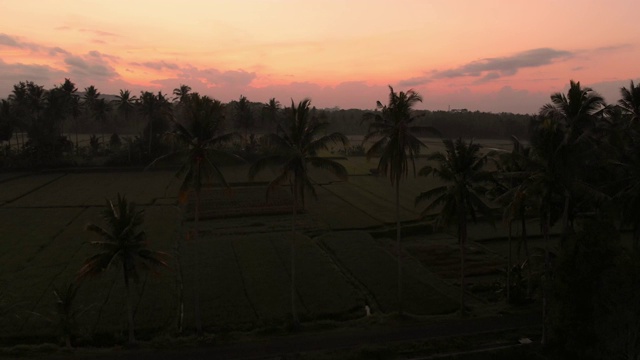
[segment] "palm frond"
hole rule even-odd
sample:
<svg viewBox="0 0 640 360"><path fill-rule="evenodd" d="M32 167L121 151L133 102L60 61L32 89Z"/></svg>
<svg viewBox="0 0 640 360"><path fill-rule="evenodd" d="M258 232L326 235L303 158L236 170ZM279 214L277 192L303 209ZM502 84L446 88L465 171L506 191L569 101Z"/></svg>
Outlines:
<svg viewBox="0 0 640 360"><path fill-rule="evenodd" d="M342 180L346 180L348 176L347 169L341 164L335 161L329 159L318 157L311 157L306 160L314 167L322 169L327 170L337 177Z"/></svg>

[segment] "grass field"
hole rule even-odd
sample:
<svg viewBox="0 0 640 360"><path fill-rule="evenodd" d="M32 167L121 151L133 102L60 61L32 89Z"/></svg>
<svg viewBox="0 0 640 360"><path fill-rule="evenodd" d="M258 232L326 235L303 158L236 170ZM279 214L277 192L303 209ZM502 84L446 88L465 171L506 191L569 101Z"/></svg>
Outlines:
<svg viewBox="0 0 640 360"><path fill-rule="evenodd" d="M198 277L204 326L213 332L237 329L243 330L284 325L290 318L291 199L285 187L267 203L264 183L273 175L267 171L252 184L246 178L248 164L224 168L229 182L240 185L228 190L213 188L203 192L203 214L209 214L200 223L198 240L184 236L194 224L183 221L185 211L177 204L179 183L171 171L129 172L59 172L32 174L1 174L0 179L0 337L33 336L54 336L57 332L54 313L54 289L63 287L73 280L83 261L94 251L87 242L97 239L83 229L88 222L100 222L100 213L107 199L121 193L144 208L150 247L171 254L170 266L156 274L144 275L135 287L134 295L136 327L143 334L174 332L177 321L179 298L178 274L182 271L184 281L185 327L191 332L195 324L193 306ZM373 176L368 171L377 164L362 157L341 160L354 175L346 182L316 174L318 200L308 199L305 210L297 217L296 256L297 272L296 305L302 321L355 319L365 315L364 304L370 305L376 314L397 311L397 260L389 240L373 238L365 231L342 231L358 229L372 230L392 225L395 220L393 189L386 178ZM419 315L447 314L457 310L455 287L448 282L453 275L457 254L450 249L442 255L449 260L439 259L437 249L430 245L419 246L408 241L404 281L404 310ZM81 310L78 331L88 337L114 339L126 333L124 286L121 273L113 271L82 282L76 304ZM401 217L403 221L417 221L421 209L414 207L413 200L418 193L439 184L434 178L410 178L403 182L401 197Z"/></svg>

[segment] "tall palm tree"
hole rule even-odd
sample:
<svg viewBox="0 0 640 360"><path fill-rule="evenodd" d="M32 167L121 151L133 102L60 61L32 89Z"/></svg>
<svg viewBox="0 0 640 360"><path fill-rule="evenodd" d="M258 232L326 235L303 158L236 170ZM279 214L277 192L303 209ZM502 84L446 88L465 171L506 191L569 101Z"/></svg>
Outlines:
<svg viewBox="0 0 640 360"><path fill-rule="evenodd" d="M103 98L101 98L96 100L93 104L93 110L92 112L95 120L101 124L102 132L101 137L101 141L104 147L105 145L105 141L104 137L105 131L111 110L109 103Z"/></svg>
<svg viewBox="0 0 640 360"><path fill-rule="evenodd" d="M438 218L438 223L445 226L452 222L457 223L457 231L460 250L460 314L465 315L465 250L467 239L467 222L469 217L475 222L479 213L491 220L491 211L481 198L481 185L492 182L492 174L482 169L487 161L487 155L480 155L481 146L471 141L467 143L459 138L455 142L450 139L444 139L443 143L445 147L445 153L437 152L428 155L427 160L437 162L437 167L428 165L419 170L419 175L424 176L433 175L448 184L421 193L415 200L416 205L432 200L421 214L426 215L432 211L441 208Z"/></svg>
<svg viewBox="0 0 640 360"><path fill-rule="evenodd" d="M512 225L514 221L519 219L521 223L521 240L518 246L518 264L520 260L520 248L524 246L526 260L528 272L528 295L531 289L531 276L530 257L527 239L526 223L527 217L527 209L533 207L533 200L524 184L530 174L531 154L531 148L523 145L517 137L512 136L513 147L511 152L500 153L497 157L495 177L495 181L488 195L492 195L494 201L500 204L503 208L503 220L507 223L508 229L509 254L507 268L507 301L511 300L510 290L511 286L512 254Z"/></svg>
<svg viewBox="0 0 640 360"><path fill-rule="evenodd" d="M83 102L82 103L88 119L94 118L93 112L95 107L95 104L98 100L101 95L101 93L97 91L97 88L92 85L85 88L84 94L82 98Z"/></svg>
<svg viewBox="0 0 640 360"><path fill-rule="evenodd" d="M171 107L170 103L162 92L158 92L157 96L150 92L146 91L141 92L139 110L144 117L147 118L148 124L148 146L149 156L153 155L152 149L152 145L155 138L154 129L154 123L161 125L170 114Z"/></svg>
<svg viewBox="0 0 640 360"><path fill-rule="evenodd" d="M251 110L250 103L245 96L241 95L239 99L235 104L235 112L237 127L244 130L244 136L245 146L248 142L248 134L249 130L253 128L254 124L253 117Z"/></svg>
<svg viewBox="0 0 640 360"><path fill-rule="evenodd" d="M633 80L631 80L629 89L623 87L620 89L622 98L617 102L622 109L629 114L631 123L636 123L640 122L640 83L634 86Z"/></svg>
<svg viewBox="0 0 640 360"><path fill-rule="evenodd" d="M11 140L14 135L15 127L12 111L11 103L5 99L0 99L0 142L7 141L10 149L11 147ZM16 143L16 150L19 150L19 145Z"/></svg>
<svg viewBox="0 0 640 360"><path fill-rule="evenodd" d="M402 252L400 214L400 181L409 174L410 164L415 177L415 159L419 153L421 148L426 148L425 144L418 139L418 135L439 134L433 127L414 125L415 118L412 109L418 102L422 102L422 98L419 94L412 90L396 93L390 85L390 92L387 106L377 101L377 112L365 114L363 120L370 121L368 132L365 136L363 142L374 141L366 154L368 161L373 157L379 157L378 168L378 173L387 175L395 188L396 202L396 234L398 265L398 290L399 312L403 312L402 299Z"/></svg>
<svg viewBox="0 0 640 360"><path fill-rule="evenodd" d="M596 126L597 115L606 105L603 98L589 87L582 88L579 82L571 80L569 89L566 96L561 93L555 93L551 95L551 103L544 105L539 112L540 118L557 123L557 130L563 134L563 140L555 147L553 157L566 169L562 172L568 176L567 182L573 182L585 168L585 164L588 160L587 155L596 149L591 141L593 132ZM571 232L569 220L571 204L571 194L568 186L564 192L564 207L562 219L563 227L563 239Z"/></svg>
<svg viewBox="0 0 640 360"><path fill-rule="evenodd" d="M75 84L68 78L65 78L65 81L57 87L61 91L65 108L65 117L72 116L73 97L76 96L77 88ZM64 121L61 125L60 133L64 135Z"/></svg>
<svg viewBox="0 0 640 360"><path fill-rule="evenodd" d="M139 279L138 268L148 269L167 265L167 254L149 249L145 231L139 229L143 222L143 210L137 210L135 204L128 202L125 197L118 194L115 203L108 199L106 208L102 214L106 227L91 223L86 226L86 230L94 233L102 238L98 241L92 241L90 244L99 248L100 252L86 259L77 275L79 280L100 274L114 266L121 266L123 276L127 294L126 295L127 316L129 328L128 335L129 344L135 342L133 309L130 285L131 280L135 281Z"/></svg>
<svg viewBox="0 0 640 360"><path fill-rule="evenodd" d="M187 85L183 84L182 83L179 87L174 89L173 91L173 95L175 95L173 101L177 100L180 104L184 104L189 98L189 95L192 89L192 88Z"/></svg>
<svg viewBox="0 0 640 360"><path fill-rule="evenodd" d="M281 105L279 101L274 98L271 98L268 103L263 106L262 111L263 118L267 120L267 122L274 126L274 132L277 131L279 119L279 114L281 110Z"/></svg>
<svg viewBox="0 0 640 360"><path fill-rule="evenodd" d="M82 106L81 101L79 95L74 95L70 98L69 105L69 110L70 114L74 121L75 135L75 145L76 155L78 154L79 150L78 134L79 130L79 120L82 114Z"/></svg>
<svg viewBox="0 0 640 360"><path fill-rule="evenodd" d="M328 124L312 117L309 99L305 99L296 106L292 99L291 108L285 109L286 116L282 123L278 125L278 134L267 134L272 150L270 154L260 159L252 165L249 171L249 178L252 179L265 168L275 166L279 167L279 173L269 184L267 188L267 196L282 185L288 185L293 196L292 213L291 262L291 299L292 319L295 327L299 323L295 305L295 280L296 276L295 257L295 247L296 217L299 204L305 207L305 192L307 191L316 198L316 193L308 172L309 166L329 171L340 179L346 180L348 174L344 166L332 160L318 156L319 150L328 150L329 143L340 143L345 147L349 141L343 134L335 132L327 135L321 136Z"/></svg>
<svg viewBox="0 0 640 360"><path fill-rule="evenodd" d="M137 100L137 96L131 96L130 90L125 90L121 89L119 93L113 101L115 103L117 112L123 115L125 122L128 127L128 118L130 114L134 112L135 104ZM136 118L136 133L139 133L139 126Z"/></svg>
<svg viewBox="0 0 640 360"><path fill-rule="evenodd" d="M220 168L220 162L226 160L239 162L241 159L221 149L220 145L232 142L240 137L237 133L219 134L223 106L221 102L193 92L185 103L187 121L185 125L173 120L174 130L165 134L165 138L176 146L176 150L153 161L148 167L152 167L159 162L181 156L181 166L176 174L177 178L182 178L179 194L182 203L186 200L191 189L195 194L194 221L195 233L193 237L196 245L198 234L198 225L200 210L201 191L203 186L218 182L227 187L229 187ZM196 272L195 281L196 285L195 294L195 313L196 327L198 334L202 334L202 323L200 307L199 254L195 251ZM178 328L182 329L182 312L180 313Z"/></svg>

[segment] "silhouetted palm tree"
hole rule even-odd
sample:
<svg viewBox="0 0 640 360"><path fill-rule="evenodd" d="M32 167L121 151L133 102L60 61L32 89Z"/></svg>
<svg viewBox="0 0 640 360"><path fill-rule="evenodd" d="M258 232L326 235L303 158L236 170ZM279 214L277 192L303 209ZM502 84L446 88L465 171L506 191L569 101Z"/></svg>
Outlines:
<svg viewBox="0 0 640 360"><path fill-rule="evenodd" d="M274 98L271 98L268 103L265 104L262 109L263 116L267 121L270 124L274 127L274 132L276 132L278 127L279 121L279 114L281 110L281 103Z"/></svg>
<svg viewBox="0 0 640 360"><path fill-rule="evenodd" d="M512 251L512 225L514 220L521 220L521 240L518 247L518 263L520 263L520 246L524 245L528 274L528 293L530 296L531 284L531 276L530 257L527 239L526 223L527 217L527 209L533 207L533 196L529 196L527 189L524 184L530 175L531 159L531 148L523 145L517 137L512 136L513 147L511 152L500 153L497 157L496 165L497 169L494 184L489 192L495 201L503 207L503 220L508 224L508 232L509 252L507 268L507 301L511 301L510 287L511 289Z"/></svg>
<svg viewBox="0 0 640 360"><path fill-rule="evenodd" d="M594 144L590 142L596 125L596 114L603 109L606 104L601 96L588 87L582 88L579 82L571 80L569 89L566 96L560 92L551 95L552 103L544 105L540 110L539 114L542 119L556 122L556 130L563 134L563 140L555 148L553 154L565 169L563 173L568 176L564 185L571 184L584 168L586 159L585 155L594 150ZM564 207L562 219L563 225L563 238L570 232L569 213L571 206L571 195L569 186L565 186L564 197Z"/></svg>
<svg viewBox="0 0 640 360"><path fill-rule="evenodd" d="M98 92L95 86L92 85L84 89L83 101L82 103L88 119L94 118L93 112L95 107L95 104L99 98L102 93Z"/></svg>
<svg viewBox="0 0 640 360"><path fill-rule="evenodd" d="M344 166L332 160L318 156L318 150L328 150L328 143L338 142L346 146L348 139L343 135L337 132L321 136L328 125L313 118L309 107L310 99L305 99L296 106L292 99L291 108L285 109L285 117L282 123L278 125L278 134L268 134L268 139L272 149L270 154L260 159L252 165L249 171L249 178L252 179L265 168L275 166L279 167L279 174L269 184L267 190L267 196L282 185L289 185L293 196L292 213L291 262L291 296L292 318L295 327L299 323L295 306L295 244L296 216L299 203L305 208L305 190L316 197L315 189L308 173L309 166L326 170L332 173L340 179L346 179L348 174Z"/></svg>
<svg viewBox="0 0 640 360"><path fill-rule="evenodd" d="M412 90L396 93L390 85L390 91L388 104L384 105L378 100L377 105L377 112L366 114L363 120L370 121L368 132L364 138L363 143L371 140L375 142L366 152L368 160L374 157L380 157L377 169L379 173L389 176L391 184L395 186L396 198L396 231L398 266L398 290L399 312L403 312L402 299L402 256L400 210L400 181L409 174L410 164L415 177L415 159L419 153L421 148L426 148L425 144L416 136L420 135L433 134L439 135L435 128L413 125L415 118L412 113L412 107L422 101L422 97Z"/></svg>
<svg viewBox="0 0 640 360"><path fill-rule="evenodd" d="M618 102L619 106L627 112L630 117L630 122L635 123L640 122L640 83L634 86L633 80L631 80L629 89L623 87L620 89L622 98Z"/></svg>
<svg viewBox="0 0 640 360"><path fill-rule="evenodd" d="M432 175L444 181L445 185L423 192L416 197L415 204L419 204L426 201L431 200L430 204L421 212L426 215L433 210L440 209L438 223L445 226L452 222L456 222L460 251L461 268L460 273L460 311L461 315L465 314L464 296L465 292L465 248L467 240L467 223L469 216L475 223L478 212L491 220L491 211L481 198L481 193L485 190L479 187L492 181L492 174L482 169L487 161L487 155L480 155L481 146L471 141L467 143L461 139L454 141L447 139L442 141L445 147L445 153L437 152L428 155L427 160L437 162L437 167L428 165L419 170L419 175L424 176Z"/></svg>
<svg viewBox="0 0 640 360"><path fill-rule="evenodd" d="M180 104L184 104L189 99L189 95L192 89L192 88L187 85L183 84L181 84L179 88L175 88L173 91L173 95L175 95L173 101L177 100Z"/></svg>
<svg viewBox="0 0 640 360"><path fill-rule="evenodd" d="M130 287L131 280L137 281L139 277L138 272L139 268L149 269L154 267L167 266L167 254L149 249L145 231L139 229L143 222L143 210L137 210L134 204L127 201L125 197L118 194L116 202L108 200L106 208L103 212L103 219L106 224L105 227L91 223L86 226L86 230L94 233L101 237L101 241L92 241L90 244L99 248L100 252L86 259L78 273L79 280L99 274L113 266L121 266L122 272L127 293L127 317L129 326L128 343L135 343L133 310L132 297Z"/></svg>
<svg viewBox="0 0 640 360"><path fill-rule="evenodd" d="M139 110L143 116L147 118L148 124L148 147L149 155L153 155L152 146L154 139L154 123L161 123L170 115L171 105L162 92L158 92L157 96L150 92L146 91L141 93Z"/></svg>
<svg viewBox="0 0 640 360"><path fill-rule="evenodd" d="M65 118L71 115L72 116L73 97L77 96L76 94L77 90L78 90L76 86L69 78L65 78L65 81L56 88L61 91L63 99L65 110ZM64 134L64 118L61 124L60 133Z"/></svg>
<svg viewBox="0 0 640 360"><path fill-rule="evenodd" d="M229 187L220 168L220 162L224 160L241 161L241 159L221 149L220 145L227 144L241 137L237 133L219 134L223 104L219 101L193 93L185 103L186 125L174 121L174 130L165 134L165 138L176 146L176 151L158 158L148 166L150 167L161 161L181 156L181 166L176 174L177 178L182 178L179 195L182 202L186 201L190 190L195 192L194 224L195 230L194 238L195 244L198 244L198 225L200 210L201 190L204 185L209 185L215 182L220 182L223 186ZM195 310L196 327L198 334L202 334L202 324L200 306L200 301L198 252L196 249ZM179 322L179 328L182 328L182 313Z"/></svg>
<svg viewBox="0 0 640 360"><path fill-rule="evenodd" d="M237 127L244 130L244 137L245 145L247 144L249 139L248 134L249 130L253 128L254 124L253 116L251 110L250 103L245 96L241 95L239 99L235 104L235 112Z"/></svg>
<svg viewBox="0 0 640 360"><path fill-rule="evenodd" d="M119 94L113 102L115 103L118 113L124 115L125 122L128 126L129 115L134 112L135 108L135 104L137 100L137 96L131 96L130 90L123 90L121 89ZM138 122L136 118L136 133L140 133Z"/></svg>
<svg viewBox="0 0 640 360"><path fill-rule="evenodd" d="M13 137L14 129L14 122L12 113L11 104L8 100L4 99L0 99L0 142L5 141L9 142L9 147L11 147L11 138ZM16 144L16 150L18 150L18 144Z"/></svg>
<svg viewBox="0 0 640 360"><path fill-rule="evenodd" d="M96 121L100 123L102 128L101 141L104 147L106 146L104 136L106 127L109 120L109 115L111 111L111 107L104 98L100 98L93 103L93 115Z"/></svg>

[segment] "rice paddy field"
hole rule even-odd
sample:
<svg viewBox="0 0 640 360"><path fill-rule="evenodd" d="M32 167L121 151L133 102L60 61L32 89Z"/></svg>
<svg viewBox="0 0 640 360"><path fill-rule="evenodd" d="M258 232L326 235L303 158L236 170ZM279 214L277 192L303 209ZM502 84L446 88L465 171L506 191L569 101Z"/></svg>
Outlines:
<svg viewBox="0 0 640 360"><path fill-rule="evenodd" d="M291 196L286 187L266 198L265 183L273 175L266 171L252 183L246 179L247 165L224 168L225 177L233 184L232 189L208 188L202 192L201 215L197 230L193 221L193 195L185 206L178 203L179 182L170 171L57 172L0 174L0 342L19 337L51 338L60 332L56 319L54 290L64 288L73 281L83 261L96 251L88 242L99 239L83 229L88 222L101 224L100 213L108 199L122 193L145 210L144 228L148 234L150 248L168 253L171 257L168 268L143 274L133 288L136 329L143 334L174 333L178 324L180 297L184 298L184 324L186 331L193 331L195 293L199 290L204 328L210 331L246 330L285 325L291 316ZM387 314L397 310L397 257L393 239L374 237L369 232L390 228L395 223L394 192L388 180L371 174L377 163L361 156L338 160L348 168L351 177L345 183L320 172L312 173L319 199L309 198L296 219L296 308L302 322L329 320L341 321L365 317L365 304L375 313ZM457 310L458 292L453 271L458 260L456 251L442 247L455 246L455 238L446 234L434 240L425 235L407 238L405 245L403 307L407 313L425 316L453 313ZM89 338L117 338L126 333L125 289L122 273L116 268L81 283L75 303L79 334ZM402 183L400 220L414 223L419 221L421 209L414 206L415 195L439 184L434 179L410 177ZM489 247L478 247L477 268L494 271L504 266L503 245L491 243ZM426 163L420 158L418 167Z"/></svg>

